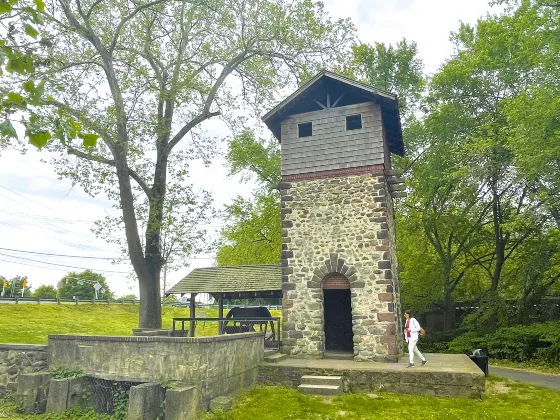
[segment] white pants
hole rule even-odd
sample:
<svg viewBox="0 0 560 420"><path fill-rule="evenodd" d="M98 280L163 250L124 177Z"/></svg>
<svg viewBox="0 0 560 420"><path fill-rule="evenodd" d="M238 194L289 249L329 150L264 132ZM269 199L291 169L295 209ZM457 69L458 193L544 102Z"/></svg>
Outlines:
<svg viewBox="0 0 560 420"><path fill-rule="evenodd" d="M416 354L422 361L426 360L417 347L417 344L418 340L414 340L410 339L408 341L409 359L410 363L414 365L414 354Z"/></svg>

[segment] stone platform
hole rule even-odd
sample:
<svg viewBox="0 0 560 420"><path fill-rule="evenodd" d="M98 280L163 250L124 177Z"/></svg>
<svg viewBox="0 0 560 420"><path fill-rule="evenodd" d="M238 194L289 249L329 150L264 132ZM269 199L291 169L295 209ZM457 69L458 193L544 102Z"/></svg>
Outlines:
<svg viewBox="0 0 560 420"><path fill-rule="evenodd" d="M305 375L342 376L344 392L359 393L377 392L381 391L431 396L454 397L461 397L479 399L483 397L485 386L485 377L483 373L466 355L448 354L424 354L429 363L421 368L419 361L415 368L406 368L408 357L401 357L398 363L358 362L351 360L309 359L300 359L290 358L272 363L261 363L259 371L259 382L265 384L276 384L297 387L301 384L301 377Z"/></svg>

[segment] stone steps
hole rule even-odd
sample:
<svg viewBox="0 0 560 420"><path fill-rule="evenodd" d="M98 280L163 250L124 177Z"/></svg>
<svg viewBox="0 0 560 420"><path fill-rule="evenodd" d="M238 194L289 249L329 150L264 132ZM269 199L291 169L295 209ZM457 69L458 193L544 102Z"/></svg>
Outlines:
<svg viewBox="0 0 560 420"><path fill-rule="evenodd" d="M282 353L277 353L266 355L266 353L265 352L264 362L269 363L276 363L287 358L287 355Z"/></svg>
<svg viewBox="0 0 560 420"><path fill-rule="evenodd" d="M354 360L354 353L352 352L330 351L325 351L323 357L324 359L339 360Z"/></svg>
<svg viewBox="0 0 560 420"><path fill-rule="evenodd" d="M337 395L342 393L342 377L338 376L327 376L305 375L301 377L301 383L298 387L298 391L305 394L318 395Z"/></svg>

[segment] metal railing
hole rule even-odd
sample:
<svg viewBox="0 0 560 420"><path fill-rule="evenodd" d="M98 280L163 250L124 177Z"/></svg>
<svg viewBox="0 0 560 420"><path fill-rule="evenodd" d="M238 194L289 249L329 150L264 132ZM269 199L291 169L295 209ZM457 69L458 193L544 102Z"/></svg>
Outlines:
<svg viewBox="0 0 560 420"><path fill-rule="evenodd" d="M277 349L281 347L280 332L280 317L265 318L257 317L235 318L204 318L206 317L196 318L185 317L183 318L173 318L171 335L178 337L196 337L196 325L200 322L209 323L214 322L218 323L218 335L252 332L265 332L265 337L264 344L265 348L272 348Z"/></svg>
<svg viewBox="0 0 560 420"><path fill-rule="evenodd" d="M131 305L139 304L140 300L136 299L82 299L60 298L26 297L16 296L11 297L0 297L0 304L4 303L7 304L31 303L40 304L54 304L71 303L73 304L90 303L122 304L133 304ZM188 303L177 301L167 301L162 303L163 306L189 307ZM219 309L219 304L204 304L196 302L196 307L198 308ZM283 306L279 305L261 305L271 310L281 310ZM223 308L228 309L241 306L238 304L228 303L224 303Z"/></svg>
<svg viewBox="0 0 560 420"><path fill-rule="evenodd" d="M73 304L86 303L93 304L97 303L102 304L118 304L122 305L127 304L133 304L131 305L139 304L139 300L111 299L83 299L57 298L21 297L16 296L12 297L0 297L0 304L19 304L24 303L33 304L56 304L69 303Z"/></svg>

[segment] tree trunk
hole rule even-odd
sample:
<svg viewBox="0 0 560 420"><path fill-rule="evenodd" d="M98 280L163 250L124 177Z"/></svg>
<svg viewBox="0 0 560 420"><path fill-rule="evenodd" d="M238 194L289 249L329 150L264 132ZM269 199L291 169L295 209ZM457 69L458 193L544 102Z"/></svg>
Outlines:
<svg viewBox="0 0 560 420"><path fill-rule="evenodd" d="M455 302L452 295L452 291L446 291L444 298L444 331L449 331L455 329L456 322L455 313Z"/></svg>
<svg viewBox="0 0 560 420"><path fill-rule="evenodd" d="M494 232L495 250L496 259L491 281L492 281L490 292L492 296L497 294L497 293L503 267L505 263L505 248L507 241L504 237L501 222L501 213L500 198L497 192L497 181L493 180L493 201L492 208Z"/></svg>
<svg viewBox="0 0 560 420"><path fill-rule="evenodd" d="M162 327L161 314L161 301L160 284L159 271L156 275L149 275L144 277L138 276L139 283L140 299L139 322L139 328L150 328L159 329Z"/></svg>
<svg viewBox="0 0 560 420"><path fill-rule="evenodd" d="M161 297L159 289L159 281L160 271L144 257L139 235L136 216L134 209L134 202L126 158L123 154L117 151L114 154L119 183L120 199L127 242L130 258L132 264L139 281L140 299L139 328L161 328Z"/></svg>

